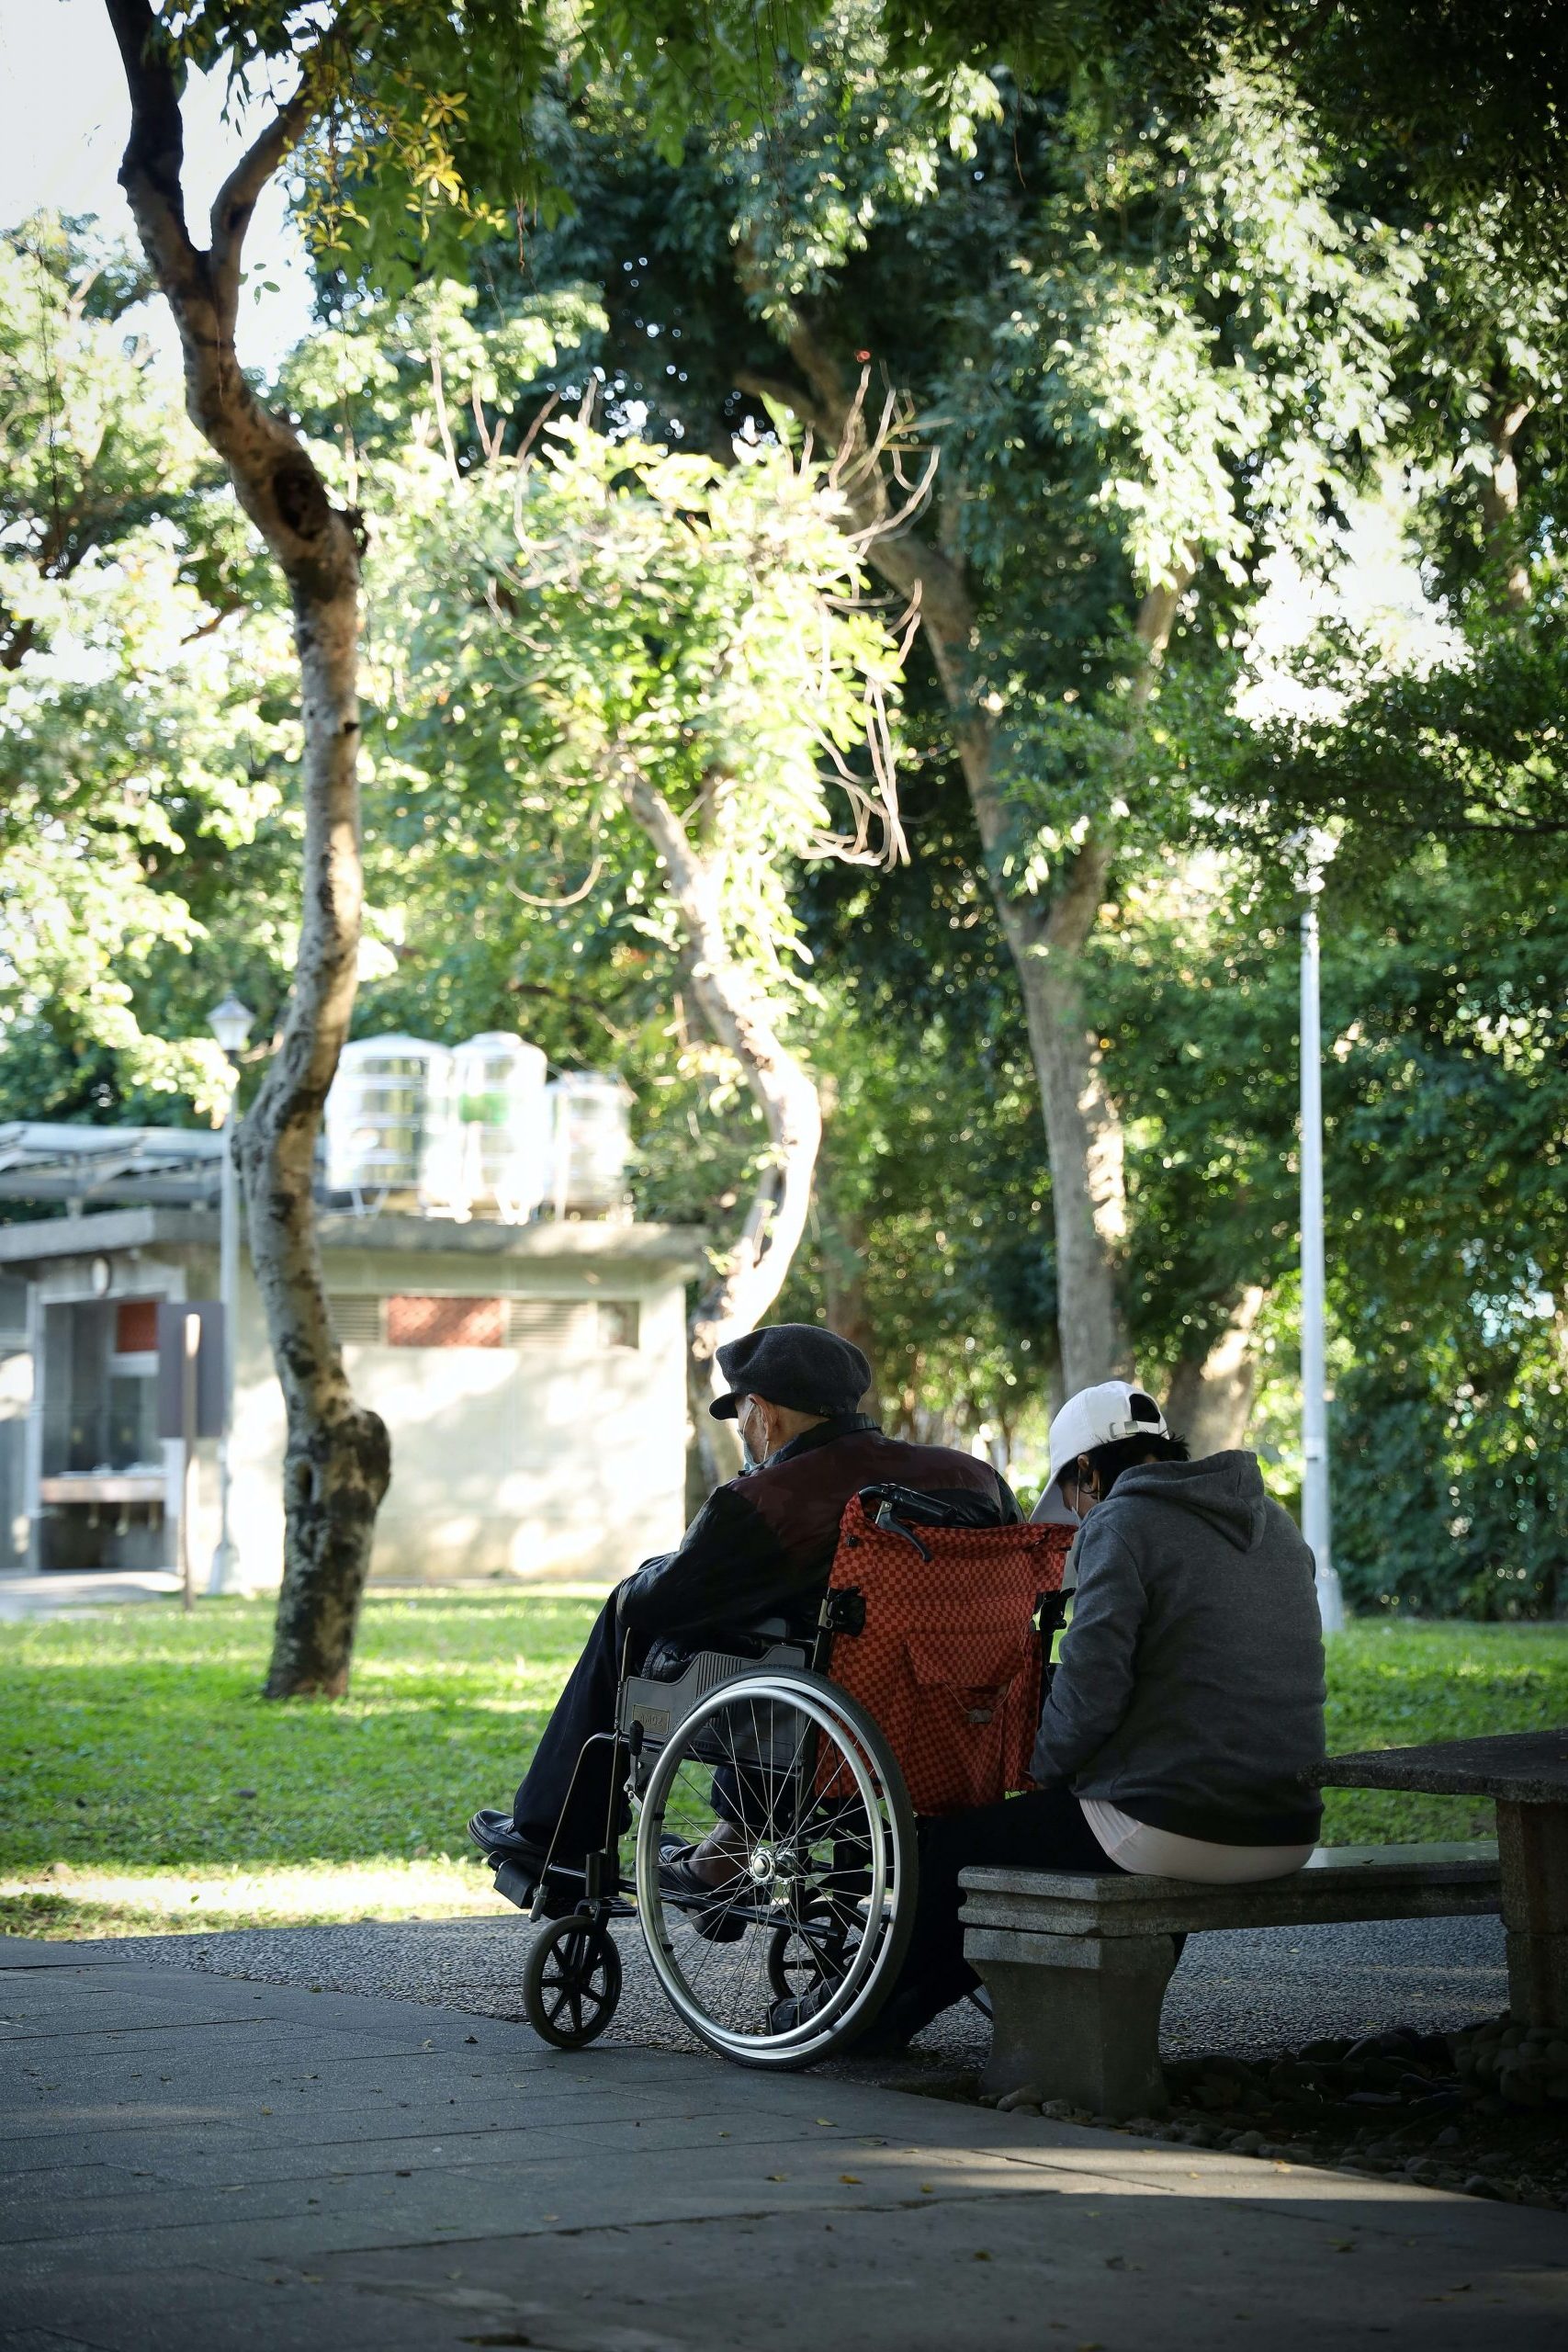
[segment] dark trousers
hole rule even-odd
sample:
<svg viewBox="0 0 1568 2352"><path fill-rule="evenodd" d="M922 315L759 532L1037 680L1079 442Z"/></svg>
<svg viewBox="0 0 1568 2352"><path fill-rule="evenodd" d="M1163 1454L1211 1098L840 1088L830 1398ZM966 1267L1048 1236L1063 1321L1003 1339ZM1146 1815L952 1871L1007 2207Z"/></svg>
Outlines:
<svg viewBox="0 0 1568 2352"><path fill-rule="evenodd" d="M626 1799L612 1788L613 1742L604 1738L586 1747L591 1735L613 1731L621 1661L616 1594L611 1594L555 1707L514 1799L513 1816L516 1833L536 1861L542 1860L559 1827L557 1860L580 1870L586 1851L604 1845L614 1793L619 1827ZM648 1643L633 1635L631 1667L638 1667Z"/></svg>
<svg viewBox="0 0 1568 2352"><path fill-rule="evenodd" d="M971 1866L1021 1867L1122 1875L1095 1839L1076 1797L1065 1787L1032 1792L979 1808L919 1824L919 1881L914 1928L903 1967L884 2015L901 2031L915 2032L980 1982L963 1956L959 1871Z"/></svg>
<svg viewBox="0 0 1568 2352"><path fill-rule="evenodd" d="M541 1863L554 1838L556 1862L580 1871L586 1852L604 1847L608 1835L624 1833L630 1816L624 1791L616 1790L613 1833L611 1819L613 1743L606 1737L590 1738L614 1731L620 1673L649 1671L659 1679L681 1670L686 1649L647 1633L626 1635L617 1627L617 1595L611 1594L558 1701L514 1799L512 1816L516 1836L536 1865ZM716 1812L739 1825L768 1818L768 1798L741 1785L749 1776L728 1766L715 1773L712 1793ZM725 1652L733 1645L739 1663L757 1647L753 1629L739 1627L707 1629L702 1645Z"/></svg>

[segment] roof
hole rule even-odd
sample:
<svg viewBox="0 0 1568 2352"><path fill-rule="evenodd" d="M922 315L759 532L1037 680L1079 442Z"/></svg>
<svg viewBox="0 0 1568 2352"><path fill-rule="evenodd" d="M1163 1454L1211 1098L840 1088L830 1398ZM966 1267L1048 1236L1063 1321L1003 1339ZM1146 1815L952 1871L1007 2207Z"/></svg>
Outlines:
<svg viewBox="0 0 1568 2352"><path fill-rule="evenodd" d="M221 1132L213 1130L92 1125L65 1123L17 1122L0 1125L0 1200L63 1201L78 1206L89 1202L166 1204L209 1203L217 1199L224 1142Z"/></svg>
<svg viewBox="0 0 1568 2352"><path fill-rule="evenodd" d="M638 1264L683 1274L705 1270L701 1228L610 1220L540 1221L523 1226L389 1214L355 1216L318 1213L318 1233L323 1252L368 1251L544 1261ZM220 1223L215 1210L142 1206L100 1211L0 1226L0 1264L24 1266L56 1259L161 1246L217 1247Z"/></svg>

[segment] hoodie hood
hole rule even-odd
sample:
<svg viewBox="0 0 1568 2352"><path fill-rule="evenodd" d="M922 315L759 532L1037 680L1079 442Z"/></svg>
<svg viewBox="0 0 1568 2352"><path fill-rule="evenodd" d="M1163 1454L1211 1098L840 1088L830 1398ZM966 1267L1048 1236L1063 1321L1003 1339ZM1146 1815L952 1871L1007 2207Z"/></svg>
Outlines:
<svg viewBox="0 0 1568 2352"><path fill-rule="evenodd" d="M1103 1510L1128 1498L1148 1498L1192 1514L1242 1552L1251 1551L1261 1540L1265 1530L1267 1499L1256 1455L1236 1450L1219 1453L1191 1463L1147 1463L1126 1471L1118 1479L1110 1498L1097 1509Z"/></svg>

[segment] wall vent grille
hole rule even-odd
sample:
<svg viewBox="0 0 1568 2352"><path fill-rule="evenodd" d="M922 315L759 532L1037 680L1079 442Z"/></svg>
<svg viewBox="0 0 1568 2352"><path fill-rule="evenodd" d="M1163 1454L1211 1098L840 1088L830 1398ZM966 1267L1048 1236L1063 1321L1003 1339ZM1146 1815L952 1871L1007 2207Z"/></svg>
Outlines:
<svg viewBox="0 0 1568 2352"><path fill-rule="evenodd" d="M640 1303L632 1301L395 1294L389 1296L339 1294L329 1300L330 1316L342 1345L408 1348L498 1348L581 1355L600 1349L637 1349L640 1344Z"/></svg>
<svg viewBox="0 0 1568 2352"><path fill-rule="evenodd" d="M329 1314L341 1345L377 1345L384 1343L385 1332L384 1312L385 1303L378 1295L335 1295L329 1299Z"/></svg>
<svg viewBox="0 0 1568 2352"><path fill-rule="evenodd" d="M592 1346L594 1333L594 1305L591 1301L513 1298L507 1301L509 1343L515 1348L530 1350L539 1349L577 1350Z"/></svg>

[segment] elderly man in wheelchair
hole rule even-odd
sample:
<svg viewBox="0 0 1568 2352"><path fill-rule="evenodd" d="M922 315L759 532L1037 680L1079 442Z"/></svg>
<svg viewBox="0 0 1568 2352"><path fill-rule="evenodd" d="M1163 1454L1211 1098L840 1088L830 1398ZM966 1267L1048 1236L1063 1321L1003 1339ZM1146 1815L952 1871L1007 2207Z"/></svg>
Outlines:
<svg viewBox="0 0 1568 2352"><path fill-rule="evenodd" d="M785 1325L750 1334L718 1351L728 1390L710 1409L737 1422L752 1467L712 1494L674 1553L648 1561L607 1601L506 1815L481 1811L469 1826L504 1894L544 1922L525 1972L525 2007L536 2029L561 2047L581 2046L610 2023L621 1987L611 1923L636 1914L661 1988L682 2020L709 2046L743 2064L797 2068L864 2038L897 1979L915 1923L916 1816L981 1804L1021 1782L1040 1714L1042 1656L1059 1616L1060 1531L1023 1525L1011 1491L989 1464L964 1453L892 1441L858 1410L871 1371L859 1349L820 1328ZM635 1816L635 1870L623 1878L621 1843Z"/></svg>

